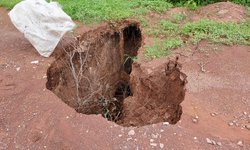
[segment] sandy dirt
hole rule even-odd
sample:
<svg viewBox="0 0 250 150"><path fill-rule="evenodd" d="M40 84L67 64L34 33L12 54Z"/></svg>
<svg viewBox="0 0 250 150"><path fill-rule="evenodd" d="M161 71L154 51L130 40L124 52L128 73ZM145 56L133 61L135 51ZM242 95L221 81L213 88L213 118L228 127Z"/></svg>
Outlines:
<svg viewBox="0 0 250 150"><path fill-rule="evenodd" d="M183 112L181 120L175 125L169 125L166 123L161 123L138 128L128 127L121 127L112 122L108 122L101 115L86 115L77 113L74 109L68 106L50 91L46 89L46 73L49 66L54 61L54 57L48 58L41 57L24 37L15 28L11 23L7 15L7 11L1 8L0 11L0 31L1 35L0 44L0 149L31 149L48 149L52 150L57 149L92 149L96 150L101 149L198 149L250 149L250 130L244 127L250 124L250 71L249 67L250 61L250 47L244 46L237 46L211 45L204 42L200 43L198 47L193 48L180 58L183 65L183 70L188 76L188 80L186 97L182 104ZM166 58L162 58L148 63L148 67L168 62ZM30 64L36 60L40 62L37 64Z"/></svg>

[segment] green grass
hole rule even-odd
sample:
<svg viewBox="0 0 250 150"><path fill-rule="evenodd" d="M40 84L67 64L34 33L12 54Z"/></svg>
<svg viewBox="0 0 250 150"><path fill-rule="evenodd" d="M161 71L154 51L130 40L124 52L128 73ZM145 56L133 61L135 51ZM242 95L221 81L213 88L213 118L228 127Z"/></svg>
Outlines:
<svg viewBox="0 0 250 150"><path fill-rule="evenodd" d="M153 45L151 46L145 47L146 51L145 55L149 58L160 58L160 57L169 55L172 52L169 50L177 48L181 46L182 46L183 42L182 40L173 38L169 39L165 39L164 41L160 41L160 40L156 38L154 41Z"/></svg>
<svg viewBox="0 0 250 150"><path fill-rule="evenodd" d="M173 22L178 23L184 21L186 18L187 17L186 14L182 13L175 13L171 15L171 17L173 21Z"/></svg>
<svg viewBox="0 0 250 150"><path fill-rule="evenodd" d="M250 45L250 23L248 22L234 23L221 23L209 20L199 20L201 21L188 23L182 28L182 34L185 35L189 36L192 38L192 42L197 43L202 39L206 39L214 43L219 43L231 45L234 44L243 44Z"/></svg>
<svg viewBox="0 0 250 150"><path fill-rule="evenodd" d="M2 7L6 7L8 9L12 9L14 6L16 4L22 0L0 0L0 6Z"/></svg>

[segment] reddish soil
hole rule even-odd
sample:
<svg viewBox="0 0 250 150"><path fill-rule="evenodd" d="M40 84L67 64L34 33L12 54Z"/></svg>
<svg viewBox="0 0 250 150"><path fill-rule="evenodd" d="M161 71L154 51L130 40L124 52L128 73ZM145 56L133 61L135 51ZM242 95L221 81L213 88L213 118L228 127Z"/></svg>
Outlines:
<svg viewBox="0 0 250 150"><path fill-rule="evenodd" d="M188 80L186 96L182 104L183 114L180 121L175 125L168 125L165 123L159 123L138 128L130 127L121 127L112 122L107 121L99 115L87 115L78 113L59 99L55 94L46 89L46 73L48 68L55 59L54 57L46 58L41 57L24 37L17 31L8 18L6 10L0 8L0 31L1 35L0 46L0 149L84 149L193 149L250 149L250 130L244 127L250 124L250 71L249 67L250 63L250 47L246 46L235 46L211 45L206 42L201 42L198 46L190 47L190 51L183 52L180 58L184 71L188 76ZM162 58L147 63L147 67L159 66L168 62L168 58ZM205 138L219 142L217 145L209 144ZM39 60L39 64L30 64L35 60ZM243 141L241 145L239 141Z"/></svg>

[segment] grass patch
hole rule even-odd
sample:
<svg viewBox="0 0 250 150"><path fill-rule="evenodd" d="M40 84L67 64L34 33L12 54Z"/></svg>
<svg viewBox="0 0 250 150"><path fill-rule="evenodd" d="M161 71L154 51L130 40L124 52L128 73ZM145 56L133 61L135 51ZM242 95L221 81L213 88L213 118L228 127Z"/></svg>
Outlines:
<svg viewBox="0 0 250 150"><path fill-rule="evenodd" d="M171 51L169 50L182 46L183 42L183 41L179 39L175 39L174 38L170 39L167 39L163 41L158 40L160 39L155 39L154 42L155 43L151 46L145 47L146 51L146 54L145 55L149 58L160 58L160 57L169 55Z"/></svg>
<svg viewBox="0 0 250 150"><path fill-rule="evenodd" d="M203 39L206 39L214 43L219 43L231 45L234 44L243 44L250 45L250 23L248 22L242 22L238 24L236 23L221 23L209 20L201 20L197 22L187 23L182 29L182 34L186 35L192 38L192 43L197 43Z"/></svg>
<svg viewBox="0 0 250 150"><path fill-rule="evenodd" d="M17 3L21 1L22 0L1 0L0 3L0 7L4 7L8 9L12 9Z"/></svg>
<svg viewBox="0 0 250 150"><path fill-rule="evenodd" d="M173 22L178 23L184 21L186 18L187 17L186 14L182 13L175 13L171 15L171 17L173 20Z"/></svg>

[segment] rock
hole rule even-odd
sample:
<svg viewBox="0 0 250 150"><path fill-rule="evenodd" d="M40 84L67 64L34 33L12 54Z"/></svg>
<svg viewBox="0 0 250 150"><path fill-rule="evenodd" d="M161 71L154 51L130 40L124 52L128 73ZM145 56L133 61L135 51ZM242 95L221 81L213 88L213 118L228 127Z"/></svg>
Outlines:
<svg viewBox="0 0 250 150"><path fill-rule="evenodd" d="M197 140L197 137L192 138L195 140Z"/></svg>
<svg viewBox="0 0 250 150"><path fill-rule="evenodd" d="M198 123L198 120L194 118L192 120L193 123Z"/></svg>
<svg viewBox="0 0 250 150"><path fill-rule="evenodd" d="M20 71L20 67L18 67L17 66L16 71Z"/></svg>
<svg viewBox="0 0 250 150"><path fill-rule="evenodd" d="M206 142L209 144L213 144L213 142L208 138L206 138Z"/></svg>
<svg viewBox="0 0 250 150"><path fill-rule="evenodd" d="M133 129L129 131L128 134L130 136L131 136L135 135L135 131Z"/></svg>
<svg viewBox="0 0 250 150"><path fill-rule="evenodd" d="M153 141L154 143L154 139L150 139L151 144Z"/></svg>
<svg viewBox="0 0 250 150"><path fill-rule="evenodd" d="M249 130L250 130L250 124L246 125L245 124L245 128Z"/></svg>
<svg viewBox="0 0 250 150"><path fill-rule="evenodd" d="M222 143L221 142L217 142L218 147L219 146L222 146Z"/></svg>
<svg viewBox="0 0 250 150"><path fill-rule="evenodd" d="M156 147L157 145L157 143L150 143L150 145Z"/></svg>
<svg viewBox="0 0 250 150"><path fill-rule="evenodd" d="M38 64L40 62L37 60L33 61L31 61L31 64Z"/></svg>
<svg viewBox="0 0 250 150"><path fill-rule="evenodd" d="M169 122L163 122L163 125L169 125Z"/></svg>
<svg viewBox="0 0 250 150"><path fill-rule="evenodd" d="M211 140L213 145L216 145L216 142L213 140Z"/></svg>
<svg viewBox="0 0 250 150"><path fill-rule="evenodd" d="M243 142L242 141L238 141L237 145L243 147Z"/></svg>
<svg viewBox="0 0 250 150"><path fill-rule="evenodd" d="M243 112L244 115L247 115L247 112Z"/></svg>
<svg viewBox="0 0 250 150"><path fill-rule="evenodd" d="M217 116L217 113L211 113L210 115L214 117Z"/></svg>
<svg viewBox="0 0 250 150"><path fill-rule="evenodd" d="M163 149L164 148L164 144L162 143L160 143L160 148Z"/></svg>
<svg viewBox="0 0 250 150"><path fill-rule="evenodd" d="M231 122L227 124L230 126L233 126L234 124L235 123Z"/></svg>

